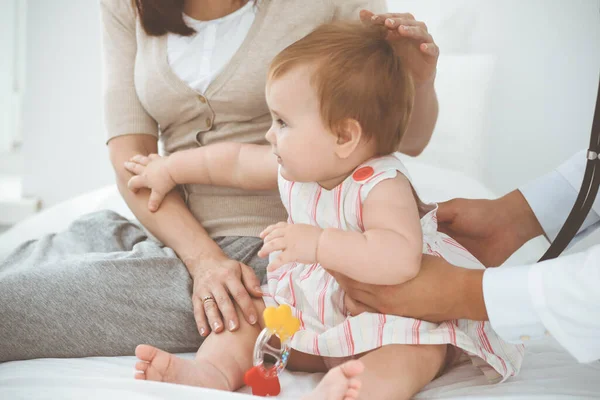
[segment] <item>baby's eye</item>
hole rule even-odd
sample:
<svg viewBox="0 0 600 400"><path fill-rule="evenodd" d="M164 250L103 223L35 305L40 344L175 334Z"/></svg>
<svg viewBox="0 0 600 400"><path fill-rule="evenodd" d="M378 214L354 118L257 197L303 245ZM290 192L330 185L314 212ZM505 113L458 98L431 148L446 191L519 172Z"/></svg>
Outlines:
<svg viewBox="0 0 600 400"><path fill-rule="evenodd" d="M281 119L277 119L276 121L278 125L282 128L283 128L287 127L287 123Z"/></svg>

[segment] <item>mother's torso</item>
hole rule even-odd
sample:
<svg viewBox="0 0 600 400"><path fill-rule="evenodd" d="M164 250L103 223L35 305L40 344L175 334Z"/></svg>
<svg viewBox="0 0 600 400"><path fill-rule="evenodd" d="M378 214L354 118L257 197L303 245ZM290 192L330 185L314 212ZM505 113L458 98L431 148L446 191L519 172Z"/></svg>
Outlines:
<svg viewBox="0 0 600 400"><path fill-rule="evenodd" d="M150 118L158 125L160 146L166 154L222 141L232 141L248 143L266 143L264 137L272 121L265 100L265 84L269 63L278 52L307 34L320 24L336 19L358 18L358 11L364 7L380 13L385 8L383 0L260 0L256 6L255 17L246 37L228 63L210 83L203 94L191 88L174 73L168 62L167 36L147 36L137 18L132 22L137 44L133 71L135 91L141 105ZM211 236L257 236L265 226L286 218L286 213L280 202L277 192L249 192L225 188L217 188L200 185L185 185L186 202L193 214L203 225ZM109 6L117 0L104 0ZM133 10L121 10L129 14Z"/></svg>

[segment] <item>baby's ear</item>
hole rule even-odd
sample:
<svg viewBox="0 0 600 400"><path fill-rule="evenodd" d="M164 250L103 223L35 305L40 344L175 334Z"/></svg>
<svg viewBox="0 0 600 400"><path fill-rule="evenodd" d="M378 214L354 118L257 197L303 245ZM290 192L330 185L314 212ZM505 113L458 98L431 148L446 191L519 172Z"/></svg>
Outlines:
<svg viewBox="0 0 600 400"><path fill-rule="evenodd" d="M362 140L363 132L360 124L356 119L348 118L340 122L339 122L335 130L335 134L337 135L336 148L336 153L340 158L345 159L349 157L354 151Z"/></svg>

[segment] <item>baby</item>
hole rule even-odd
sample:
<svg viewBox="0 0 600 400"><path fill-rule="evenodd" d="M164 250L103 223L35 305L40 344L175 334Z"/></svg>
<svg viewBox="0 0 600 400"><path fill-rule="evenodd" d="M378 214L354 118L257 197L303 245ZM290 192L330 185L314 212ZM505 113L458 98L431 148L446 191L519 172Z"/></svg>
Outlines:
<svg viewBox="0 0 600 400"><path fill-rule="evenodd" d="M469 358L493 383L517 374L523 358L522 348L503 342L485 322L454 320L440 324L383 314L365 313L350 317L344 306L344 293L328 271L338 272L360 282L393 286L411 279L418 273L422 253L443 257L456 264L482 268L481 264L453 239L437 231L436 206L422 203L411 184L406 169L395 154L411 115L414 93L411 77L385 38L385 31L376 27L340 22L325 24L278 54L270 66L265 95L274 122L265 137L271 146L234 143L224 143L178 152L168 157L134 157L125 167L136 175L129 182L130 189L151 188L151 202L157 203L178 184L192 183L260 190L278 188L290 219L269 227L260 235L265 244L258 255L271 257L263 300L256 300L260 312L266 306L289 305L302 325L291 341L292 353L287 368L298 371L324 372L356 357L365 365L359 398L408 399L443 372L459 354ZM253 346L261 328L247 324L242 317L239 331L209 334L193 360L184 360L145 344L137 347L139 378L173 382L233 391L242 387L244 372L252 367Z"/></svg>

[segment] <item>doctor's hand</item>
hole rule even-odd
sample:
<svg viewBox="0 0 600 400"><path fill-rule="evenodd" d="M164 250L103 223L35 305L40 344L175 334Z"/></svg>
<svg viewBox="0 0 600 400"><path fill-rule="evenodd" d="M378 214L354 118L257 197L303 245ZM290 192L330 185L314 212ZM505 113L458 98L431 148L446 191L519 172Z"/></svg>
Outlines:
<svg viewBox="0 0 600 400"><path fill-rule="evenodd" d="M510 256L529 240L543 234L543 230L530 207L520 191L516 190L496 200L484 200L454 199L440 204L437 215L438 221L438 229L455 239L475 256L487 267L493 267L501 265Z"/></svg>
<svg viewBox="0 0 600 400"><path fill-rule="evenodd" d="M368 23L385 26L389 30L388 38L395 50L397 55L400 56L411 72L416 85L428 82L433 81L435 77L439 53L439 49L430 33L425 23L416 20L412 14L408 13L400 13L374 14L367 10L360 11L360 18L364 23Z"/></svg>
<svg viewBox="0 0 600 400"><path fill-rule="evenodd" d="M474 270L457 267L449 263L442 258L423 254L421 268L417 276L411 280L398 285L388 286L364 284L353 280L341 274L329 271L346 293L344 301L346 308L350 315L357 315L363 312L376 312L414 318L434 322L465 318L476 320L487 320L487 314L483 297L482 281L484 270Z"/></svg>

